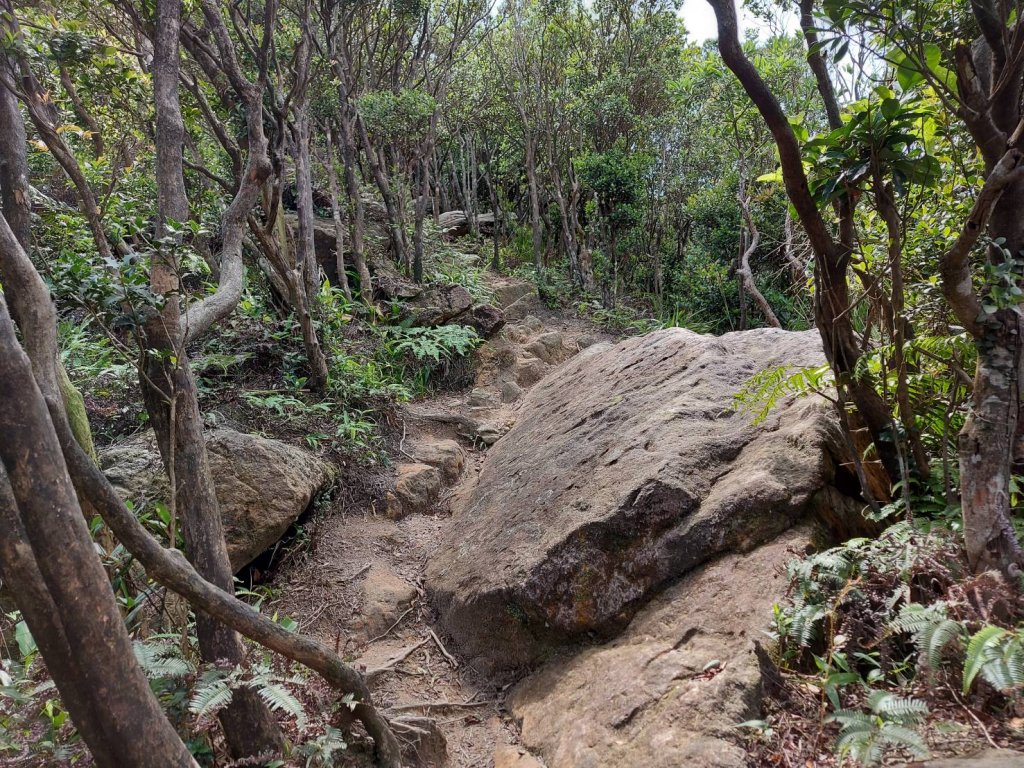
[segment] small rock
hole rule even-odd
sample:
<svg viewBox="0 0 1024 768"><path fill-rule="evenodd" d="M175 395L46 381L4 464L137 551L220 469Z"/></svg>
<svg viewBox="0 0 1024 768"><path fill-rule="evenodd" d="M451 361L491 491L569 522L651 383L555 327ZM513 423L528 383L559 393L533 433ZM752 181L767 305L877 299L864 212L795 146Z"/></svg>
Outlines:
<svg viewBox="0 0 1024 768"><path fill-rule="evenodd" d="M547 350L548 356L548 362L558 363L570 356L570 352L565 343L564 336L561 332L553 331L538 336L536 340Z"/></svg>
<svg viewBox="0 0 1024 768"><path fill-rule="evenodd" d="M442 284L425 289L407 304L416 325L423 326L438 326L446 323L467 311L472 307L472 298L464 287L452 284Z"/></svg>
<svg viewBox="0 0 1024 768"><path fill-rule="evenodd" d="M550 349L538 339L531 342L523 347L524 352L541 360L546 363L551 363L554 361Z"/></svg>
<svg viewBox="0 0 1024 768"><path fill-rule="evenodd" d="M470 393L466 403L472 407L492 407L496 404L494 394L482 388L475 388Z"/></svg>
<svg viewBox="0 0 1024 768"><path fill-rule="evenodd" d="M503 403L511 403L519 400L522 395L522 388L516 382L510 381L506 381L501 384L499 388L501 399Z"/></svg>
<svg viewBox="0 0 1024 768"><path fill-rule="evenodd" d="M528 329L520 325L505 325L505 336L510 340L516 343L521 343L527 339L529 335Z"/></svg>
<svg viewBox="0 0 1024 768"><path fill-rule="evenodd" d="M495 768L544 768L542 764L528 752L525 748L511 745L503 745L498 747L495 752L494 759Z"/></svg>
<svg viewBox="0 0 1024 768"><path fill-rule="evenodd" d="M519 321L538 312L542 312L545 308L538 296L534 293L520 298L503 309L506 320L511 321Z"/></svg>
<svg viewBox="0 0 1024 768"><path fill-rule="evenodd" d="M449 484L455 482L461 474L465 461L465 453L461 447L455 440L447 439L440 439L416 444L410 450L411 455L415 457L417 461L435 467L441 474L443 481Z"/></svg>
<svg viewBox="0 0 1024 768"><path fill-rule="evenodd" d="M581 350L590 347L599 342L598 338L589 334L584 334L576 339L576 346Z"/></svg>
<svg viewBox="0 0 1024 768"><path fill-rule="evenodd" d="M487 446L491 446L499 440L503 433L499 428L493 425L483 424L478 427L476 433L476 437Z"/></svg>
<svg viewBox="0 0 1024 768"><path fill-rule="evenodd" d="M522 324L532 332L540 332L544 327L543 322L537 317L531 314L524 317Z"/></svg>
<svg viewBox="0 0 1024 768"><path fill-rule="evenodd" d="M384 502L384 513L386 517L392 520L401 519L404 515L402 503L398 496L394 492L389 490L385 493Z"/></svg>
<svg viewBox="0 0 1024 768"><path fill-rule="evenodd" d="M361 606L364 632L369 639L375 637L386 631L412 603L417 595L417 590L391 571L379 565L374 565L367 573L362 585Z"/></svg>
<svg viewBox="0 0 1024 768"><path fill-rule="evenodd" d="M452 322L472 327L481 339L490 339L504 327L506 320L501 310L489 304L476 305L470 310L455 317Z"/></svg>
<svg viewBox="0 0 1024 768"><path fill-rule="evenodd" d="M535 294L536 292L535 286L529 282L516 282L499 285L494 288L494 295L497 306L504 309L522 298Z"/></svg>
<svg viewBox="0 0 1024 768"><path fill-rule="evenodd" d="M516 367L516 381L522 387L529 387L541 380L546 375L546 367L543 361L535 357L519 358Z"/></svg>
<svg viewBox="0 0 1024 768"><path fill-rule="evenodd" d="M418 462L399 465L395 486L395 493L400 501L403 515L426 511L437 499L442 488L441 475L438 469L428 464Z"/></svg>

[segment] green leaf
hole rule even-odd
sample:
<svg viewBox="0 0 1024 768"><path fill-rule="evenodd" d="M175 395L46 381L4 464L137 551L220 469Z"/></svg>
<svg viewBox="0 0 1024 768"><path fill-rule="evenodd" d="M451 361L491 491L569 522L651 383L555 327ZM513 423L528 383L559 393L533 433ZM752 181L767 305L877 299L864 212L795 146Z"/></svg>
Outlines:
<svg viewBox="0 0 1024 768"><path fill-rule="evenodd" d="M986 651L997 645L1006 635L1008 631L993 625L987 625L972 636L968 644L963 673L963 692L965 696L969 691L974 680L989 660Z"/></svg>

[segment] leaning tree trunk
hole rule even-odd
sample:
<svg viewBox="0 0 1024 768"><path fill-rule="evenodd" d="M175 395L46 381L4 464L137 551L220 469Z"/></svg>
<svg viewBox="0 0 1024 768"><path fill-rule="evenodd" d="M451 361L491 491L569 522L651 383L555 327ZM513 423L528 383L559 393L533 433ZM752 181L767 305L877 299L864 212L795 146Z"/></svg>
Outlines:
<svg viewBox="0 0 1024 768"><path fill-rule="evenodd" d="M140 768L157 764L185 768L196 764L164 715L138 665L107 577L96 553L67 471L52 423L27 355L18 343L4 297L0 293L0 421L4 437L0 444L0 573L11 590L76 726L100 768ZM0 215L0 252L19 247L5 219Z"/></svg>
<svg viewBox="0 0 1024 768"><path fill-rule="evenodd" d="M26 254L31 250L31 209L27 154L27 140L21 113L14 93L0 85L0 205L14 235ZM34 367L52 367L62 404L77 439L89 455L95 459L95 450L83 397L71 381L56 349L48 350L45 354L54 356L54 360L42 360L38 354L33 354L34 334L25 327L30 315L37 315L43 308L31 304L24 281L39 280L32 269L14 274L15 265L9 261L0 265L0 284L7 285L10 296L10 311L24 338ZM14 61L9 57L0 54L0 66L14 67ZM44 377L44 381L53 382L51 377ZM0 22L0 31L5 27Z"/></svg>

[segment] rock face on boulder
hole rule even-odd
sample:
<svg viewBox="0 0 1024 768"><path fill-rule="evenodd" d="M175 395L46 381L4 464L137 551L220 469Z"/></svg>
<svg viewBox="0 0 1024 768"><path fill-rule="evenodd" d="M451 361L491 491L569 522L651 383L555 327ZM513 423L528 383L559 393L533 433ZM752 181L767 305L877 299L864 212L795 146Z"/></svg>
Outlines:
<svg viewBox="0 0 1024 768"><path fill-rule="evenodd" d="M427 588L445 630L479 671L506 678L566 642L617 633L659 588L721 552L749 550L783 532L830 495L821 492L837 483L837 465L846 458L837 419L824 399L806 398L780 403L761 425L735 406L734 396L756 372L779 366L819 366L823 360L817 335L765 329L711 337L671 328L617 344L592 346L536 385L527 398L517 423L487 454L476 488L427 566ZM851 487L845 476L838 485Z"/></svg>
<svg viewBox="0 0 1024 768"><path fill-rule="evenodd" d="M232 567L238 570L275 543L307 508L315 495L333 480L335 472L332 467L306 451L278 441L225 429L217 429L207 434L207 445L216 493L220 506L226 540ZM145 498L167 500L169 485L152 433L145 433L100 451L99 459L102 469L123 498L138 501Z"/></svg>
<svg viewBox="0 0 1024 768"><path fill-rule="evenodd" d="M727 555L705 565L659 595L634 617L627 630L612 643L584 651L570 660L549 664L515 688L510 703L514 717L521 722L523 743L544 758L547 768L741 768L748 764L745 750L738 744L736 724L759 716L762 673L752 645L770 621L772 604L783 596L788 580L779 573L788 560L803 553L809 539L807 530L794 529L746 555Z"/></svg>

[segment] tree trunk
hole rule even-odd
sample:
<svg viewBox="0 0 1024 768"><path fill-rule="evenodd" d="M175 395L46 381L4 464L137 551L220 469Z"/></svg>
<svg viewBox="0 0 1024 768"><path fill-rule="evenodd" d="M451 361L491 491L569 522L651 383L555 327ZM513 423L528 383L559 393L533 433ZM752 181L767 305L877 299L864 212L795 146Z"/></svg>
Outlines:
<svg viewBox="0 0 1024 768"><path fill-rule="evenodd" d="M360 281L360 291L362 299L368 306L372 304L373 294L370 274L366 264L364 243L365 223L365 210L356 173L356 162L357 152L352 130L351 118L343 112L339 117L339 138L344 166L347 196L349 204L353 258Z"/></svg>
<svg viewBox="0 0 1024 768"><path fill-rule="evenodd" d="M539 190L536 163L536 145L535 138L528 134L526 144L526 170L528 180L532 234L532 241L534 266L539 272L543 266L543 247Z"/></svg>
<svg viewBox="0 0 1024 768"><path fill-rule="evenodd" d="M26 342L26 349L45 395L58 393L77 440L94 460L95 450L82 394L73 386L56 348L39 349L39 328L49 328L57 321L49 295L27 257L24 263L16 264L10 259L0 259L0 284L5 285L10 299L10 311ZM16 97L6 88L0 85L0 206L26 258L31 246L31 210L26 135ZM0 65L14 66L14 61L0 54ZM47 297L44 307L31 298L36 295ZM40 367L45 367L48 372L40 376Z"/></svg>
<svg viewBox="0 0 1024 768"><path fill-rule="evenodd" d="M339 285L348 300L352 301L352 295L348 280L345 260L344 227L339 200L339 187L336 168L334 164L333 147L333 132L328 124L325 133L325 160L324 164L327 172L331 202L332 217L335 231L335 254Z"/></svg>
<svg viewBox="0 0 1024 768"><path fill-rule="evenodd" d="M0 420L5 438L0 441L0 571L20 607L67 708L98 765L104 768L139 768L155 765L190 768L196 763L163 714L136 660L109 582L96 553L60 451L53 425L27 356L18 343L4 297L0 293ZM19 247L5 220L0 216L0 248Z"/></svg>
<svg viewBox="0 0 1024 768"><path fill-rule="evenodd" d="M149 285L154 294L166 297L162 307L144 326L143 341L146 351L141 379L143 396L171 484L172 535L179 509L187 551L199 574L225 591L233 591L233 579L224 538L218 502L213 487L195 384L184 346L179 302L180 288L173 238L152 253ZM157 6L157 28L154 49L154 91L157 119L156 162L158 219L158 238L168 236L167 221L185 222L190 212L184 186L182 149L184 133L178 90L181 0L162 0ZM219 713L229 751L235 758L281 753L284 737L256 692L247 687L236 690L230 704ZM238 634L202 612L195 617L201 654L207 662L245 663L245 651Z"/></svg>
<svg viewBox="0 0 1024 768"><path fill-rule="evenodd" d="M295 124L292 145L295 166L298 207L298 230L295 250L294 279L288 282L293 290L292 301L299 323L310 372L307 382L309 389L316 392L323 392L328 382L328 366L317 333L312 313L319 291L319 265L316 258L314 236L314 211L309 141L309 124L306 105L305 71L308 67L309 42L305 41L304 46L307 52L305 56L300 56L300 77L303 83L295 109Z"/></svg>

